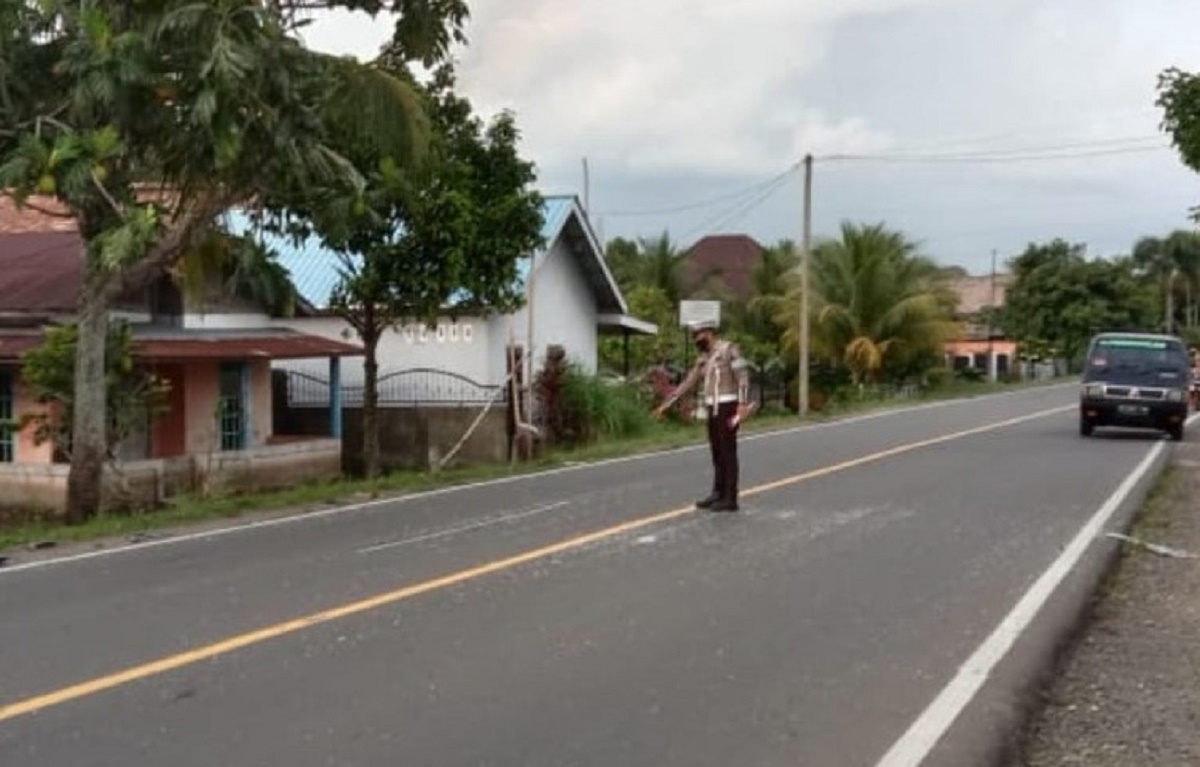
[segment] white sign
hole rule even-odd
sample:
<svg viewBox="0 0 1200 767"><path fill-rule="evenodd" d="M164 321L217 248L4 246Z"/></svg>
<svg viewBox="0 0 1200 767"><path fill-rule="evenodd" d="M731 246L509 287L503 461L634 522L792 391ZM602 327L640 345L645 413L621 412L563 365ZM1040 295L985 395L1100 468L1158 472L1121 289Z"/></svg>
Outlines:
<svg viewBox="0 0 1200 767"><path fill-rule="evenodd" d="M680 327L687 327L696 322L716 322L719 326L721 313L721 301L702 301L686 300L680 302L679 307Z"/></svg>

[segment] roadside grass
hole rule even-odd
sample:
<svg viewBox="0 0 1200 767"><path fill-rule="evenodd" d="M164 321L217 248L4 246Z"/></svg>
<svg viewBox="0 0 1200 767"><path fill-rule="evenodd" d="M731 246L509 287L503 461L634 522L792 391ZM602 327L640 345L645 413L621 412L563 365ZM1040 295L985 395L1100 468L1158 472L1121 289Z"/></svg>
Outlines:
<svg viewBox="0 0 1200 767"><path fill-rule="evenodd" d="M373 481L350 479L321 483L308 483L270 492L236 494L205 498L185 496L174 499L161 509L99 515L83 524L70 526L48 516L0 521L0 552L19 547L78 542L110 537L147 535L158 529L243 517L250 514L283 515L308 513L338 505L386 498L604 460L683 448L702 443L706 436L701 425L664 422L650 434L638 438L608 440L572 450L555 450L535 460L509 466L469 466L436 471L397 471ZM1061 383L1063 378L1047 381L1014 384L954 381L911 397L885 399L865 397L831 405L802 421L791 411L764 412L747 422L743 433L760 433L787 429L807 424L835 421L863 413L900 408L917 403L960 399Z"/></svg>
<svg viewBox="0 0 1200 767"><path fill-rule="evenodd" d="M1151 540L1167 528L1173 507L1182 501L1181 496L1184 490L1183 476L1177 468L1168 465L1155 483L1149 490L1145 499L1131 521L1130 528L1127 532L1129 536L1143 540ZM1126 581L1126 572L1131 563L1130 558L1142 552L1140 547L1130 542L1120 542L1120 556L1099 583L1089 608L1087 621L1088 625L1104 616L1121 592Z"/></svg>

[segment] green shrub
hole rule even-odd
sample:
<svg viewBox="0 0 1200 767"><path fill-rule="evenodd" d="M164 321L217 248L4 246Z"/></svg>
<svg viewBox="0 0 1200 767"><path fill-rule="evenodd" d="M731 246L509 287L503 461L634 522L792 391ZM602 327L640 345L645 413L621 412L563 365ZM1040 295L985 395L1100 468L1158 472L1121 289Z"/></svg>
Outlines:
<svg viewBox="0 0 1200 767"><path fill-rule="evenodd" d="M623 438L643 436L655 427L651 411L654 394L649 387L608 379L585 373L575 364L567 360L561 347L552 347L548 351L546 364L535 383L548 438L555 444L568 447L582 446L605 438Z"/></svg>
<svg viewBox="0 0 1200 767"><path fill-rule="evenodd" d="M582 445L604 438L626 438L643 436L654 427L647 395L639 387L626 383L607 380L583 373L574 365L568 367L563 380L561 400L565 442L570 445Z"/></svg>

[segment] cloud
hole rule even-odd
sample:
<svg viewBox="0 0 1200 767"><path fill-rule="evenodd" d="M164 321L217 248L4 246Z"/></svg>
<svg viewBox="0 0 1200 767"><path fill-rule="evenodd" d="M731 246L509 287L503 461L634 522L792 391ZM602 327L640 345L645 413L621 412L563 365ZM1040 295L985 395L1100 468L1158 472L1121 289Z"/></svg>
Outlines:
<svg viewBox="0 0 1200 767"><path fill-rule="evenodd" d="M745 198L699 209L686 205L753 185L783 170L803 154L981 153L1060 146L1125 148L1117 139L1160 136L1155 98L1156 75L1169 65L1199 71L1200 4L1192 0L670 0L483 0L473 4L469 47L459 52L462 88L483 113L515 111L526 155L538 164L544 191L581 191L580 158L592 160L592 201L598 224L607 236L651 234L669 229L686 240L716 230L751 232L765 241L797 235L800 187L794 177L773 195L744 206ZM995 247L1008 254L1033 239L1058 235L1092 243L1099 252L1116 252L1144 233L1186 225L1186 208L1200 201L1197 177L1182 168L1172 150L1151 153L979 164L818 163L816 211L817 234L833 232L841 219L885 221L924 241L933 255L948 261L978 263ZM308 35L319 48L370 56L389 32L387 26L344 14L325 17Z"/></svg>
<svg viewBox="0 0 1200 767"><path fill-rule="evenodd" d="M698 169L758 173L777 169L803 152L869 152L889 146L890 136L851 110L836 114L817 107L789 86L802 76L818 71L826 56L831 31L842 19L869 11L880 12L931 4L931 0L854 0L832 3L816 0L746 0L737 4L722 0L612 0L602 3L555 0L513 0L486 5L471 26L471 45L462 55L463 84L485 110L512 108L543 165L576 164L584 154L639 174Z"/></svg>

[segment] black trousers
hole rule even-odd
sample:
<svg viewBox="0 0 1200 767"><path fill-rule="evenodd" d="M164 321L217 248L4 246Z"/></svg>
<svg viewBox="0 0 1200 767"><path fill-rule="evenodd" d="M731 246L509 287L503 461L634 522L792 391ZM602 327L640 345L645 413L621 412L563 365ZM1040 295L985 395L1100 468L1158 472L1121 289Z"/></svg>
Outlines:
<svg viewBox="0 0 1200 767"><path fill-rule="evenodd" d="M738 495L739 469L737 446L737 436L740 425L731 427L729 422L737 414L738 406L736 402L719 403L708 419L708 433L714 472L712 493L722 502L736 503Z"/></svg>

